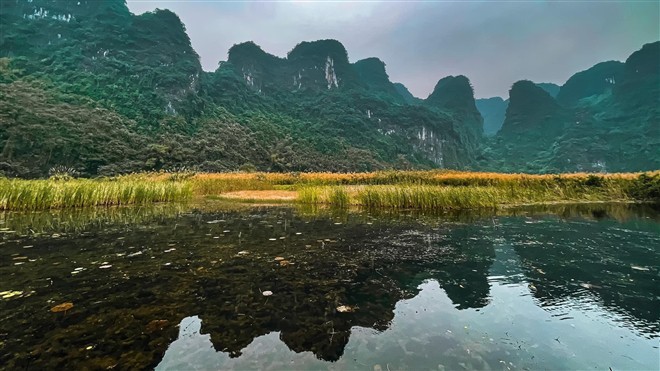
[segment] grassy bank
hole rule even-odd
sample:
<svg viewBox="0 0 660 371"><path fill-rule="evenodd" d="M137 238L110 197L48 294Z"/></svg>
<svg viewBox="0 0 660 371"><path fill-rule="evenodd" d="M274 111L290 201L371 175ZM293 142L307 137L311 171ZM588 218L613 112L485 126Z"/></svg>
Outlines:
<svg viewBox="0 0 660 371"><path fill-rule="evenodd" d="M297 201L306 204L325 204L343 207L353 205L375 208L400 208L423 209L496 207L502 205L510 205L563 202L640 201L660 201L660 173L586 174L579 173L543 175L484 173L449 171L393 171L385 172L342 174L324 173L259 173L201 174L190 178L195 192L203 195L210 191L217 195L236 198L236 189L242 189L246 199L264 201L270 200L259 196L266 190L276 190L297 191Z"/></svg>
<svg viewBox="0 0 660 371"><path fill-rule="evenodd" d="M124 179L120 178L115 180L93 180L83 179L61 180L36 180L0 179L0 210L36 210L40 209L137 204L156 202L181 201L188 198L193 194L189 183L183 182Z"/></svg>
<svg viewBox="0 0 660 371"><path fill-rule="evenodd" d="M450 171L390 171L385 172L340 174L334 173L235 173L197 174L190 172L133 174L110 179L86 180L80 179L18 180L0 179L0 210L23 210L145 203L164 201L179 201L194 196L261 202L297 202L307 204L326 204L343 207L354 205L376 208L400 208L413 209L474 208L536 203L614 201L660 201L660 172L613 174L565 174L543 175L483 173Z"/></svg>
<svg viewBox="0 0 660 371"><path fill-rule="evenodd" d="M434 178L427 184L406 183L386 185L344 186L309 186L301 188L299 192L299 201L303 203L332 205L342 207L350 205L357 205L372 208L426 209L490 208L507 205L535 204L565 202L593 202L642 201L660 202L660 174L619 174L603 175L584 174L550 175L492 174L476 173L454 173L441 175Z"/></svg>
<svg viewBox="0 0 660 371"><path fill-rule="evenodd" d="M559 202L612 201L625 201L632 200L620 189L584 189L583 193L572 190L568 191L560 187L541 190L536 189L514 188L487 186L438 186L392 185L390 186L365 186L352 188L337 186L303 188L299 193L299 201L303 203L327 204L342 207L353 205L377 208L423 209L422 210L472 208L491 208L503 205L512 205Z"/></svg>
<svg viewBox="0 0 660 371"><path fill-rule="evenodd" d="M207 173L192 175L190 179L196 192L202 194L243 190L260 190L271 189L275 186L288 186L292 187L307 186L354 185L392 185L396 184L417 185L453 186L512 186L516 187L547 186L559 183L585 183L596 185L606 182L626 182L638 178L641 173L594 174L580 173L539 175L529 174L516 174L469 172L446 170L434 171L386 171L363 173ZM153 174L157 179L166 179L173 176L166 174ZM660 174L660 172L653 172L649 175Z"/></svg>

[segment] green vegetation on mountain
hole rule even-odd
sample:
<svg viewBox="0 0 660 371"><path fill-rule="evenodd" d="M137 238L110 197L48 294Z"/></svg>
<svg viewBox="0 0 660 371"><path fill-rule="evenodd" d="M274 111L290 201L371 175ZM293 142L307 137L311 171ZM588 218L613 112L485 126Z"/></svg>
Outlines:
<svg viewBox="0 0 660 371"><path fill-rule="evenodd" d="M597 95L604 94L614 86L617 81L621 79L625 64L617 61L609 61L600 63L584 71L576 73L562 86L560 91L556 98L562 104L568 106L575 106L581 99Z"/></svg>
<svg viewBox="0 0 660 371"><path fill-rule="evenodd" d="M191 46L183 25L175 14L167 10L159 10L137 16L131 14L123 1L56 1L35 0L4 2L0 12L3 28L0 44L1 56L12 58L12 66L26 75L52 81L62 92L86 96L121 115L134 119L141 125L155 127L173 111L185 116L193 115L195 95L201 70L199 58Z"/></svg>
<svg viewBox="0 0 660 371"><path fill-rule="evenodd" d="M449 76L442 79L438 82L433 91L425 101L425 105L431 107L449 112L454 119L455 129L461 136L461 142L465 144L466 148L466 153L470 158L474 156L480 147L481 140L483 136L483 120L476 106L473 89L468 78L464 76L461 75L457 76Z"/></svg>
<svg viewBox="0 0 660 371"><path fill-rule="evenodd" d="M516 142L525 137L544 140L549 139L561 133L564 128L560 125L556 124L556 116L561 114L560 106L557 103L547 92L532 82L526 80L522 80L515 83L509 91L510 102L507 108L505 121L498 134L504 138L511 139L512 142Z"/></svg>
<svg viewBox="0 0 660 371"><path fill-rule="evenodd" d="M485 145L480 160L483 168L501 171L553 172L592 171L596 172L639 171L660 168L660 100L660 41L645 46L630 56L624 64L617 62L604 62L571 77L561 88L556 100L530 82L516 82L510 92L510 101L503 126L497 135Z"/></svg>
<svg viewBox="0 0 660 371"><path fill-rule="evenodd" d="M403 97L395 85L390 81L385 69L385 63L377 58L369 58L358 61L353 65L361 81L363 81L366 86L366 88L372 91L384 100L390 100L399 103L408 103L410 97Z"/></svg>
<svg viewBox="0 0 660 371"><path fill-rule="evenodd" d="M4 27L0 43L3 60L0 141L0 169L7 176L37 177L45 175L51 166L66 165L85 175L108 174L191 166L207 171L237 170L241 166L273 171L331 170L348 171L399 168L465 167L473 164L461 126L451 109L409 106L386 75L384 63L374 57L351 64L344 46L335 39L300 43L283 58L268 54L251 41L233 46L227 62L221 62L215 72L203 72L181 21L171 11L159 10L137 16L130 13L123 0L70 2L35 0L10 2L0 12Z"/></svg>
<svg viewBox="0 0 660 371"><path fill-rule="evenodd" d="M548 93L551 97L556 98L561 88L560 86L553 83L536 83L537 86L541 88Z"/></svg>
<svg viewBox="0 0 660 371"><path fill-rule="evenodd" d="M542 172L587 170L602 171L646 170L660 168L658 122L658 43L648 44L624 63L606 62L573 76L557 93L554 84L515 83L505 117L500 113L507 102L496 101L492 116L485 114L484 104L475 101L471 84L466 76L444 77L426 100L416 98L401 84L391 82L381 59L369 58L351 63L345 47L335 39L299 43L284 57L273 56L251 41L234 45L215 71L204 72L180 18L166 9L133 16L123 0L93 1L21 0L2 2L0 20L0 175L43 178L53 166L68 166L85 176L191 167L206 171L229 171L241 168L269 171L366 171L382 169L436 168Z"/></svg>
<svg viewBox="0 0 660 371"><path fill-rule="evenodd" d="M421 103L422 100L416 97L408 90L406 86L401 83L395 83L393 84L398 93L403 97L405 103L410 104L417 104Z"/></svg>

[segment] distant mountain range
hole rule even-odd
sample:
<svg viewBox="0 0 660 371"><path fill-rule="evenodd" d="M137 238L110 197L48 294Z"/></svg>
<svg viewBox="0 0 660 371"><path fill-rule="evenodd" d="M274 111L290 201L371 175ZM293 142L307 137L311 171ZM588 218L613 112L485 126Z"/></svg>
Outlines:
<svg viewBox="0 0 660 371"><path fill-rule="evenodd" d="M88 176L191 166L205 171L252 169L275 171L365 171L381 169L437 168L542 172L569 171L626 171L660 169L659 78L660 42L648 44L624 62L605 62L572 76L562 87L547 83L515 82L508 98L475 99L467 76L451 76L440 79L427 99L416 99L403 84L390 82L383 61L373 57L351 63L343 45L334 39L299 43L283 58L268 54L252 41L234 45L215 72L203 71L180 19L167 9L133 16L123 0L96 1L18 0L4 3L0 10L0 144L0 175L34 177L45 176L51 167L65 164Z"/></svg>

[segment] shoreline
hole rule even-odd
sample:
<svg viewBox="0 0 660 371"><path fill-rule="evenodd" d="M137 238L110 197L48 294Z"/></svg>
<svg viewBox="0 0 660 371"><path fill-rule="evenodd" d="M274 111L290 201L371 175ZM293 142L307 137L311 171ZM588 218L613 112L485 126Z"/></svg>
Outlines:
<svg viewBox="0 0 660 371"><path fill-rule="evenodd" d="M358 206L370 208L423 209L471 209L578 203L635 202L660 203L660 171L643 173L587 174L506 174L434 170L436 171L388 171L368 173L200 173L187 172L177 173L140 173L97 179L54 178L43 180L0 179L0 210L44 210L186 201L195 198L219 199L232 202L281 204L285 203L329 205L340 207Z"/></svg>

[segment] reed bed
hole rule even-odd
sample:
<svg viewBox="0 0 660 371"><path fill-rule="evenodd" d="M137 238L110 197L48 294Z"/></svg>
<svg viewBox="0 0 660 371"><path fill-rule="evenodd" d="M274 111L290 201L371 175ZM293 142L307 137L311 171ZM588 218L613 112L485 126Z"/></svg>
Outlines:
<svg viewBox="0 0 660 371"><path fill-rule="evenodd" d="M556 184L544 188L538 187L484 186L444 186L420 185L356 186L352 187L338 186L314 186L302 188L299 192L298 202L309 204L325 204L342 207L352 205L377 208L420 209L426 210L439 209L482 208L492 208L504 205L511 205L558 202L613 201L625 201L631 199L622 187L615 186L605 187L593 187L587 186L577 187L573 184L566 186Z"/></svg>
<svg viewBox="0 0 660 371"><path fill-rule="evenodd" d="M338 206L360 205L372 207L416 208L421 209L490 207L505 204L543 203L562 201L660 201L660 172L609 174L563 174L541 175L486 173L437 170L433 171L385 171L369 173L207 173L179 172L141 173L93 180L87 179L14 180L0 179L0 210L35 210L40 209L115 205L184 200L192 196L223 197L228 194L252 191L274 191L271 193L297 193L297 201L306 204L326 204Z"/></svg>
<svg viewBox="0 0 660 371"><path fill-rule="evenodd" d="M429 171L385 171L365 173L232 173L196 174L189 179L196 195L220 195L224 193L245 190L277 190L298 191L298 201L307 204L327 204L339 206L355 205L421 208L448 207L477 207L510 204L561 202L652 200L658 201L660 190L660 172L599 174L579 173L538 175L530 174L510 174L454 171L450 170L433 170Z"/></svg>
<svg viewBox="0 0 660 371"><path fill-rule="evenodd" d="M36 180L0 179L0 210L34 210L56 208L63 208L133 204L142 204L156 202L180 201L189 198L192 194L191 185L186 182L167 182L148 180L120 179L114 180L99 180L79 179L62 181L56 180Z"/></svg>
<svg viewBox="0 0 660 371"><path fill-rule="evenodd" d="M195 194L205 195L242 190L260 190L273 189L277 186L291 186L295 188L310 186L355 185L402 185L469 186L502 186L547 188L557 184L574 187L615 184L624 184L639 177L641 173L594 174L582 173L556 174L537 175L531 174L515 174L472 172L467 172L447 170L434 170L430 171L384 171L365 173L300 173L296 172L286 173L204 173L196 174L190 178ZM154 174L152 179L161 180L172 175L164 174ZM656 172L646 173L652 176L660 174Z"/></svg>

